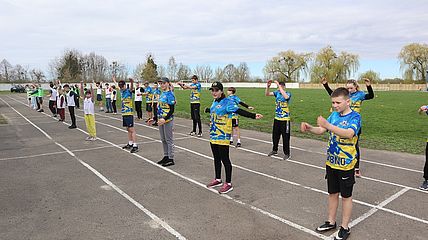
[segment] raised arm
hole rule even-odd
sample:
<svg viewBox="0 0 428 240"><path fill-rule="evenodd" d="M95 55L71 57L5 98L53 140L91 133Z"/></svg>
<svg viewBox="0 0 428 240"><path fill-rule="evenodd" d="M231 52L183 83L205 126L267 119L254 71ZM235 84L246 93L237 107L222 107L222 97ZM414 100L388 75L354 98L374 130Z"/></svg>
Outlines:
<svg viewBox="0 0 428 240"><path fill-rule="evenodd" d="M132 92L134 89L133 84L134 80L131 78L129 78L130 82L130 91Z"/></svg>
<svg viewBox="0 0 428 240"><path fill-rule="evenodd" d="M333 91L329 86L328 83L327 79L324 77L321 79L321 82L328 94L331 95Z"/></svg>
<svg viewBox="0 0 428 240"><path fill-rule="evenodd" d="M366 78L363 78L364 81L367 88L368 94L365 94L365 100L369 100L374 98L374 93L373 88L372 88L370 79Z"/></svg>
<svg viewBox="0 0 428 240"><path fill-rule="evenodd" d="M83 81L80 81L80 95L83 99L84 97L84 93L85 95L83 88Z"/></svg>
<svg viewBox="0 0 428 240"><path fill-rule="evenodd" d="M94 93L93 88L91 83L90 87L91 97L91 101L94 102L95 102L94 99Z"/></svg>
<svg viewBox="0 0 428 240"><path fill-rule="evenodd" d="M281 94L285 99L289 99L290 97L285 91L283 86L278 83L280 82L276 81L275 82L277 85Z"/></svg>
<svg viewBox="0 0 428 240"><path fill-rule="evenodd" d="M272 83L272 80L268 80L267 83L265 91L265 96L273 96L275 95L271 92L270 91L270 87Z"/></svg>

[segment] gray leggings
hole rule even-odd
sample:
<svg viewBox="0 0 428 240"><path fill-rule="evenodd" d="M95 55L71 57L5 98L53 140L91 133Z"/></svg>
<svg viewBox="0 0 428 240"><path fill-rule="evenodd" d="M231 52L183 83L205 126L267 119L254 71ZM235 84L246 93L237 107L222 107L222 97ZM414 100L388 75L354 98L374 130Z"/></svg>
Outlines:
<svg viewBox="0 0 428 240"><path fill-rule="evenodd" d="M174 119L163 125L159 126L160 137L162 142L164 154L164 156L168 156L169 159L173 159L174 157L174 149L173 130L173 123Z"/></svg>

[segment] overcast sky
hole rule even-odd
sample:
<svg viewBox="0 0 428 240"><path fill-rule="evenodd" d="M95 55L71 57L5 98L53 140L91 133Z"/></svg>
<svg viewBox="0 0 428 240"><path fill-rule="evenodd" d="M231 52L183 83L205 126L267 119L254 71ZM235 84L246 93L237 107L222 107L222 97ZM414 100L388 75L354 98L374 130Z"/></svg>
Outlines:
<svg viewBox="0 0 428 240"><path fill-rule="evenodd" d="M98 0L94 1L68 0L0 0L0 60L6 58L10 63L26 65L47 70L48 61L62 54L65 48L74 48L86 53L93 51L104 56L110 61L117 60L133 68L138 63L143 62L146 54L150 52L154 54L156 62L165 65L171 55L178 61L193 67L197 64L209 64L213 66L223 66L229 63L247 62L251 69L251 75L262 76L262 69L267 60L281 51L291 49L298 52L316 52L327 45L332 45L334 50L355 53L360 56L360 72L372 69L380 73L382 77L401 77L397 56L402 46L413 42L428 43L428 0L388 1L359 0L325 1L291 1L269 0L260 1L238 0L184 0L180 1L148 0L130 0L126 1Z"/></svg>

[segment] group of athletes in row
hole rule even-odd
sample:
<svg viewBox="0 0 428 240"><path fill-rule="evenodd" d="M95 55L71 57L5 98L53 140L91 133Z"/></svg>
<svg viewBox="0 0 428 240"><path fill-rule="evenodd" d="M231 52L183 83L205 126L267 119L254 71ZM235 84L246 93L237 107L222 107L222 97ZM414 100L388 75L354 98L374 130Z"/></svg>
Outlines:
<svg viewBox="0 0 428 240"><path fill-rule="evenodd" d="M315 230L323 232L337 228L336 217L340 194L342 198L342 220L340 228L335 239L346 239L350 233L349 223L352 211L352 194L355 177L361 177L361 172L359 168L360 153L358 144L361 131L361 110L362 102L374 98L374 93L369 79L363 79L369 93L361 91L356 80L349 80L344 87L331 90L326 79L322 79L322 84L330 96L332 102L331 115L326 119L320 115L317 120L317 127L302 121L300 127L301 131L320 135L329 132L326 166L326 174L328 193L328 220ZM151 87L146 83L141 87L134 88L132 78L129 79L129 84L122 80L118 82L113 78L114 85L110 86L105 83L106 112L116 112L114 107L109 107L108 103L115 105L116 96L115 85L119 87L122 105L121 110L123 121L123 126L127 128L129 142L122 148L129 149L131 153L137 152L136 135L134 124L134 110L136 110L138 120L142 119L141 105L142 96L146 96L146 109L148 113L147 124L158 125L163 148L163 158L157 163L165 167L174 165L174 140L173 136L174 116L176 101L174 94L174 87L168 78L163 77ZM210 114L210 145L214 159L215 178L206 186L209 188L220 187L219 193L225 194L233 190L232 181L232 166L229 156L229 147L233 142L236 135L237 147L241 147L238 116L259 119L264 117L260 114L252 113L238 107L241 105L251 110L255 109L242 101L236 94L236 89L230 86L225 93L222 82L214 82L209 89L213 98L212 106L203 111ZM277 155L279 142L282 135L283 143L284 160L290 159L290 114L289 105L292 95L285 88L285 83L276 81L277 90L271 92L270 88L273 81L268 80L264 95L275 97L276 106L272 132L273 149L267 156ZM72 123L69 128L76 128L74 110L79 101L76 87L72 88L67 84L62 86L51 84L50 95L50 102L56 106L57 111L51 110L55 116L58 111L60 115L60 121L64 119L63 109L68 106ZM89 135L87 140L96 140L95 119L95 96L98 103L102 112L102 88L100 83L96 83L96 96L92 88L88 89L81 83L80 90L83 100L83 108L86 125ZM192 76L192 84L177 83L183 89L190 89L190 106L193 125L190 135L202 137L202 127L200 113L201 86L197 76ZM420 188L428 191L428 140L426 154L427 158L424 170L424 176L425 180ZM226 176L224 184L221 176L221 170L223 164ZM419 111L428 113L428 106L421 106ZM159 84L162 91L157 90ZM37 94L35 90L29 94ZM113 101L106 100L113 97Z"/></svg>

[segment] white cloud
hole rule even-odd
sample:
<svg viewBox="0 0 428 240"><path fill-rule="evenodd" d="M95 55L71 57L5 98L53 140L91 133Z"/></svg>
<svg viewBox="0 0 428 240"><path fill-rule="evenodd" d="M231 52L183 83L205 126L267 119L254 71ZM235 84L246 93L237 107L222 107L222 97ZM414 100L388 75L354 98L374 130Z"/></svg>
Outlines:
<svg viewBox="0 0 428 240"><path fill-rule="evenodd" d="M0 58L5 58L14 63L28 64L45 68L50 59L61 54L65 48L74 48L87 52L94 51L112 60L117 59L132 65L142 61L147 52L152 52L161 63L166 63L171 54L187 64L232 62L263 62L280 51L291 49L298 51L314 52L329 44L339 51L343 50L359 54L362 60L395 59L402 46L411 42L427 42L428 34L424 27L428 25L428 2L421 0L399 1L349 1L283 1L279 0L257 1L234 0L206 1L191 0L171 1L159 0L131 1L88 1L44 0L10 1L0 0Z"/></svg>

